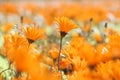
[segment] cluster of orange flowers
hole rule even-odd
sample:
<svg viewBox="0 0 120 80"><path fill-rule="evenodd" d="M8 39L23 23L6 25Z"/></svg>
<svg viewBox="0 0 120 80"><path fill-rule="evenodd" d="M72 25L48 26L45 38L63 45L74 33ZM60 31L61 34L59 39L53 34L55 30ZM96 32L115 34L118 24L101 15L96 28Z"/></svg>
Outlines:
<svg viewBox="0 0 120 80"><path fill-rule="evenodd" d="M119 49L120 45L118 43L120 40L120 35L115 31L107 27L106 28L106 37L108 38L108 42L107 43L103 42L99 43L95 46L94 46L87 42L85 36L82 36L78 34L74 35L73 35L72 39L69 44L62 49L61 47L61 52L58 51L57 46L53 45L48 51L48 53L43 53L45 52L40 53L37 49L37 47L33 43L37 40L46 38L44 29L39 28L34 26L29 26L23 27L23 26L19 29L21 30L19 33L14 31L14 33L9 33L8 31L4 37L5 43L1 54L8 58L10 65L14 65L16 69L16 73L15 77L12 78L12 80L41 80L39 79L45 80L49 80L47 79L54 80L62 80L63 72L65 76L66 74L67 79L70 80L80 80L78 79L87 80L109 80L114 79L119 80L120 75L118 74L120 73L119 69L120 61L119 62L120 53ZM78 28L78 26L72 22L72 21L65 17L59 17L55 19L58 24L62 40L66 35L67 35L69 31L75 28ZM26 76L21 74L24 72L28 75ZM84 31L85 33L84 28L80 28Z"/></svg>
<svg viewBox="0 0 120 80"><path fill-rule="evenodd" d="M99 5L97 9L92 6L91 4L89 8L88 8L83 5L88 3L83 3L79 6L77 3L73 3L75 4L69 6L69 5L62 4L58 7L54 8L56 7L48 8L51 6L45 6L45 11L41 8L35 5L28 5L24 6L26 10L30 10L32 12L32 16L31 17L37 13L43 13L43 14L50 23L54 20L59 28L56 30L59 30L59 34L55 30L52 35L47 35L47 32L44 27L40 27L36 25L34 21L26 22L25 17L20 17L21 19L21 24L16 27L14 23L7 23L3 26L4 28L2 29L4 38L4 42L3 46L0 50L0 55L4 56L8 60L9 64L9 68L0 72L0 80L2 80L4 76L3 77L5 70L10 70L14 72L14 76L10 78L12 79L10 80L119 80L120 78L120 44L117 43L120 41L120 36L118 32L111 28L105 22L105 26L104 35L100 34L90 34L95 31L93 29L92 31L92 26L91 22L94 21L97 23L107 19L107 7L104 11L103 6L104 5ZM16 5L7 4L3 4L4 8L0 6L0 10L6 14L12 13L19 14L17 7L14 8L12 7ZM73 29L82 30L80 31L82 32L73 34L71 39L69 43L65 45L63 45L63 41L67 34ZM71 20L81 20L85 21L89 19L91 19L82 27L80 27ZM57 38L60 38L60 42L57 40L58 43L52 42L50 42L54 33L54 36L56 33ZM93 40L97 43L93 45L88 42L88 37L92 37ZM40 42L38 42L43 40L47 40L48 44L46 46ZM50 12L46 13L46 12L49 8ZM113 3L110 3L106 5L110 5ZM53 18L56 16L61 16L59 17ZM64 9L63 6L67 6ZM73 11L70 11L72 7ZM40 12L37 11L40 10ZM79 11L80 13L77 12Z"/></svg>

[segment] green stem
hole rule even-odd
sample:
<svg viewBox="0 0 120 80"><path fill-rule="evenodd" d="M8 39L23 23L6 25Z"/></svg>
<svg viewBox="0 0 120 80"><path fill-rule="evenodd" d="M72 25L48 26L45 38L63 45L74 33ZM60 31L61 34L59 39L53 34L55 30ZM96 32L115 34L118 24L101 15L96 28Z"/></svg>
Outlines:
<svg viewBox="0 0 120 80"><path fill-rule="evenodd" d="M58 59L58 70L60 70L60 56L62 48L62 40L63 38L61 36L60 41L60 46Z"/></svg>

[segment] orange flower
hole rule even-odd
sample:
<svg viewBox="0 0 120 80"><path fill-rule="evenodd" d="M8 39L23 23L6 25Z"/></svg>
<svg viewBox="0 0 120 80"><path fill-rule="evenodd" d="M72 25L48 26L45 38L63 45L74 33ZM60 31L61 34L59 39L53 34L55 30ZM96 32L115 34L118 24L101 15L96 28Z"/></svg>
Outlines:
<svg viewBox="0 0 120 80"><path fill-rule="evenodd" d="M116 31L114 29L107 27L105 31L106 35L116 34Z"/></svg>
<svg viewBox="0 0 120 80"><path fill-rule="evenodd" d="M41 55L40 59L41 61L48 65L52 66L53 64L53 59L47 56L43 55L43 53L41 53L40 57Z"/></svg>
<svg viewBox="0 0 120 80"><path fill-rule="evenodd" d="M113 33L110 35L108 35L108 39L110 41L108 43L110 47L110 52L113 58L119 58L120 56L120 44L118 43L120 40L120 35L117 33Z"/></svg>
<svg viewBox="0 0 120 80"><path fill-rule="evenodd" d="M54 59L57 59L59 55L59 53L58 48L57 50L54 46L49 52L50 56Z"/></svg>
<svg viewBox="0 0 120 80"><path fill-rule="evenodd" d="M102 40L102 38L100 34L97 33L93 35L93 37L97 42L101 42Z"/></svg>
<svg viewBox="0 0 120 80"><path fill-rule="evenodd" d="M69 61L71 60L66 59L62 59L60 62L60 69L64 71L65 74L69 74L69 73L73 72L73 66L72 62Z"/></svg>
<svg viewBox="0 0 120 80"><path fill-rule="evenodd" d="M59 26L60 31L63 32L67 33L68 32L73 29L79 27L70 20L66 17L57 17L56 20Z"/></svg>
<svg viewBox="0 0 120 80"><path fill-rule="evenodd" d="M91 27L89 24L86 24L86 25L82 27L82 30L85 32L89 32Z"/></svg>
<svg viewBox="0 0 120 80"><path fill-rule="evenodd" d="M100 75L101 80L109 80L114 79L114 78L113 74L114 75L113 71L115 65L116 65L113 61L109 61L106 63L101 63L98 65L96 71L97 69L97 73L99 77Z"/></svg>
<svg viewBox="0 0 120 80"><path fill-rule="evenodd" d="M13 36L13 34L7 35L6 34L4 38L5 40L5 44L4 45L6 46L11 45L15 48L17 48L21 46L26 45L27 47L27 42L25 38L21 36L17 33L16 32Z"/></svg>
<svg viewBox="0 0 120 80"><path fill-rule="evenodd" d="M0 8L0 12L4 13L5 15L10 14L18 14L18 9L16 5L11 3L4 3L2 4L1 4Z"/></svg>
<svg viewBox="0 0 120 80"><path fill-rule="evenodd" d="M16 34L11 36L12 43L15 49L16 48L19 46L25 46L23 45L27 46L28 44L26 40L23 36L20 36L20 35L16 33Z"/></svg>
<svg viewBox="0 0 120 80"><path fill-rule="evenodd" d="M24 33L26 37L27 38L29 43L31 43L35 41L36 40L40 39L45 38L45 30L43 28L39 28L39 29L35 27L30 27L26 26L28 27L24 28Z"/></svg>
<svg viewBox="0 0 120 80"><path fill-rule="evenodd" d="M77 35L75 35L74 37L73 35L72 41L71 39L70 45L65 48L64 53L68 55L67 56L71 58L72 59L75 57L79 56L81 59L85 59L88 63L90 65L96 64L95 63L96 61L94 59L96 54L95 53L94 47L91 45L86 41L85 40L85 39ZM88 54L89 52L89 56Z"/></svg>
<svg viewBox="0 0 120 80"><path fill-rule="evenodd" d="M23 37L19 35L17 33L13 35L9 34L4 36L4 40L5 40L4 44L4 48L5 50L4 55L5 55L8 57L6 58L10 58L8 59L12 61L13 60L14 52L16 49L24 46L28 46L28 44L27 40Z"/></svg>

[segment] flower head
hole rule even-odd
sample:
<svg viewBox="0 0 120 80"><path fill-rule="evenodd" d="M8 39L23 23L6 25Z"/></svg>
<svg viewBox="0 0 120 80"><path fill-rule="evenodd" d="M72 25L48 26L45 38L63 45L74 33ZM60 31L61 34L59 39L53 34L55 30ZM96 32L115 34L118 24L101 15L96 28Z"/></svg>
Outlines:
<svg viewBox="0 0 120 80"><path fill-rule="evenodd" d="M71 30L78 27L77 26L76 24L75 24L70 20L66 17L57 17L56 20L59 26L59 28L60 32L67 33Z"/></svg>
<svg viewBox="0 0 120 80"><path fill-rule="evenodd" d="M45 30L41 28L37 29L39 28L34 27L30 27L26 26L28 27L24 28L24 33L26 37L27 38L29 43L31 43L35 41L36 40L40 39L45 38Z"/></svg>
<svg viewBox="0 0 120 80"><path fill-rule="evenodd" d="M13 34L8 34L4 36L4 51L5 49L4 55L6 55L8 59L12 61L13 60L14 52L15 50L21 47L26 46L27 48L28 44L28 43L26 39L22 36L17 33Z"/></svg>

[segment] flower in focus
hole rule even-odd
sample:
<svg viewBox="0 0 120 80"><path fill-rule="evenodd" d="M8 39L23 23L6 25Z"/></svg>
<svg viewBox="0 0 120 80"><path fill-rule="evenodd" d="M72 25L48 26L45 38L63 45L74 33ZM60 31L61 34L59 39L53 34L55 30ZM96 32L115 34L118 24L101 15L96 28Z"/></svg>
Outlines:
<svg viewBox="0 0 120 80"><path fill-rule="evenodd" d="M75 24L70 20L66 17L57 17L56 20L59 26L60 34L61 38L60 39L60 46L58 60L58 70L60 67L60 56L62 48L62 40L65 35L71 30L78 27L77 26L76 24Z"/></svg>
<svg viewBox="0 0 120 80"><path fill-rule="evenodd" d="M70 20L66 17L57 17L56 20L59 26L59 29L61 33L66 33L60 36L65 36L65 34L66 34L71 30L78 27L76 24L75 24Z"/></svg>

